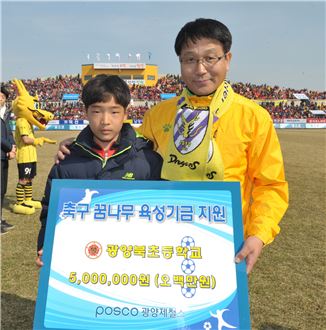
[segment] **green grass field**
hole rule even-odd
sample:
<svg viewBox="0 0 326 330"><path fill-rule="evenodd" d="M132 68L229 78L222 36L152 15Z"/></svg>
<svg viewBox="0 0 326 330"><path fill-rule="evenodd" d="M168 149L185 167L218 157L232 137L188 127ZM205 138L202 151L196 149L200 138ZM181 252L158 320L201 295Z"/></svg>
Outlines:
<svg viewBox="0 0 326 330"><path fill-rule="evenodd" d="M281 223L281 232L272 244L265 248L249 279L250 300L252 329L263 330L272 329L279 330L302 329L313 330L326 329L325 246L325 204L326 130L277 130L281 142L290 192L290 206ZM37 295L38 277L38 270L34 262L36 255L36 242L39 226L39 210L32 216L17 215L10 212L9 204L15 202L15 189L17 181L16 161L11 161L7 194L3 211L5 219L15 225L14 229L1 238L1 330L19 330L32 329L35 300ZM34 199L41 199L46 179L57 149L57 145L46 145L38 150L38 174L33 183ZM49 131L35 134L59 140L76 135L78 132Z"/></svg>

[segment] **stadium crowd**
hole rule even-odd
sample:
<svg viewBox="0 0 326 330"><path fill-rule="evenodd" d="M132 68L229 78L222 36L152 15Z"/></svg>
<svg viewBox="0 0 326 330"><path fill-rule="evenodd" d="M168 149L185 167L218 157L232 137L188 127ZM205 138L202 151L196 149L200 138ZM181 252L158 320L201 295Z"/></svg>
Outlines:
<svg viewBox="0 0 326 330"><path fill-rule="evenodd" d="M321 92L306 90L308 89L295 90L291 88L282 88L278 86L258 85L240 82L231 84L234 91L248 98L255 100L268 110L273 119L294 118L312 118L315 116L308 110L326 110L326 102L322 101L326 99L326 91ZM41 107L54 113L54 119L84 119L85 114L82 101L66 101L62 100L64 94L80 94L82 89L82 83L79 75L73 76L64 76L60 75L56 77L43 79L34 79L22 80L31 95L37 94L41 103ZM168 74L159 78L156 86L152 87L136 85L130 86L131 96L134 103L130 108L129 113L129 118L135 120L141 120L145 112L154 104L161 99L161 94L166 93L174 93L178 95L182 90L184 86L180 76ZM301 101L295 100L294 93L303 93L310 99ZM10 81L7 84L11 90L9 102L16 97L16 92Z"/></svg>
<svg viewBox="0 0 326 330"><path fill-rule="evenodd" d="M310 112L310 110L326 110L326 104L322 103L321 105L318 105L317 102L311 102L301 101L300 104L295 104L293 100L288 102L281 102L278 104L275 102L262 102L261 105L266 109L267 109L273 119L302 119L319 117Z"/></svg>

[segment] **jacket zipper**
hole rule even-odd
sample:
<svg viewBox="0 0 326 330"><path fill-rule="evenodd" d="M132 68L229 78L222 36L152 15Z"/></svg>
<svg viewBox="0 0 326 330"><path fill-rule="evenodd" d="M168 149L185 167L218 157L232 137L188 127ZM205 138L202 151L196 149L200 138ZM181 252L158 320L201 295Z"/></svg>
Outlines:
<svg viewBox="0 0 326 330"><path fill-rule="evenodd" d="M99 154L94 153L87 148L77 142L74 143L77 145L85 151L97 158L101 161L102 165L102 170L105 167L108 160L119 155L120 155L130 149L131 149L131 146L129 146L126 148L117 153L116 153L105 159L104 159L98 155Z"/></svg>

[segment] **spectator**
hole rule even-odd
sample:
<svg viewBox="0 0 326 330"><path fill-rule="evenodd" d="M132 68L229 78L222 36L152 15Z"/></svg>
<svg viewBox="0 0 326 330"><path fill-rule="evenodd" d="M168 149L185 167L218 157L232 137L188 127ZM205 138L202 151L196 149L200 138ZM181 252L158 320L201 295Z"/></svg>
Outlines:
<svg viewBox="0 0 326 330"><path fill-rule="evenodd" d="M14 226L3 219L2 211L4 199L4 197L7 191L9 160L15 158L16 154L16 148L11 129L9 125L10 115L11 111L7 109L5 102L8 98L9 92L5 86L1 85L0 100L1 124L1 234L5 234L9 230L13 228Z"/></svg>

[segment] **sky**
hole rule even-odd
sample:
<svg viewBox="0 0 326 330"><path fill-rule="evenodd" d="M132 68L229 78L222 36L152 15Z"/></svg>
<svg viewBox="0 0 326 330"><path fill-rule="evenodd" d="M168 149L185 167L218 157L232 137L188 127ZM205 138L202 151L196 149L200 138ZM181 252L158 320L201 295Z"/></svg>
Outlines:
<svg viewBox="0 0 326 330"><path fill-rule="evenodd" d="M227 25L234 37L231 51L233 55L228 78L231 82L246 82L284 87L322 91L326 90L325 81L325 1L291 1L287 2L277 1L237 1L178 1L128 1L9 1L1 0L1 63L0 80L7 81L14 78L29 79L51 77L61 74L81 74L81 65L94 62L108 62L108 52L111 63L119 61L116 53L120 54L120 62L128 63L137 62L135 54L140 53L140 62L158 65L159 74L178 74L180 70L178 59L174 52L175 37L184 24L200 17L217 19ZM100 61L96 57L98 53L100 57Z"/></svg>

